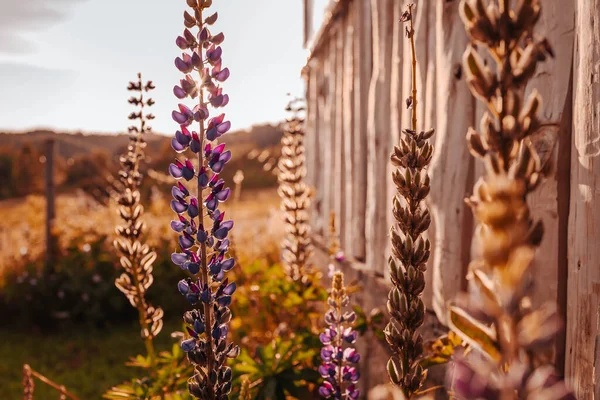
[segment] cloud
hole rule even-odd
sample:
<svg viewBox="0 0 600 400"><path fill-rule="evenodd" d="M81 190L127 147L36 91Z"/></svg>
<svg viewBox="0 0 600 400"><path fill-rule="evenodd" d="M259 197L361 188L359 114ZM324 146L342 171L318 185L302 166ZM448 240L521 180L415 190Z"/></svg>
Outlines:
<svg viewBox="0 0 600 400"><path fill-rule="evenodd" d="M6 128L17 129L39 125L45 125L61 112L65 114L65 109L74 103L76 104L82 100L77 98L76 81L79 73L73 71L47 68L19 63L0 62L0 86L3 90L0 99L0 129Z"/></svg>
<svg viewBox="0 0 600 400"><path fill-rule="evenodd" d="M18 54L31 52L35 50L35 42L30 39L27 34L43 31L63 21L68 17L70 9L77 4L86 0L42 0L10 1L2 0L0 3L0 53Z"/></svg>

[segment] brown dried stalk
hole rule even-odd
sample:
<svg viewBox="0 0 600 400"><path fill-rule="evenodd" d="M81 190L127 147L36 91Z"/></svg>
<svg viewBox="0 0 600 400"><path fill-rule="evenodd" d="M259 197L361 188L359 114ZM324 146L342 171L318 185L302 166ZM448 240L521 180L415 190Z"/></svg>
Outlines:
<svg viewBox="0 0 600 400"><path fill-rule="evenodd" d="M328 252L330 260L333 263L339 257L341 250L341 246L339 238L336 227L336 214L333 210L330 214L329 223L329 239Z"/></svg>
<svg viewBox="0 0 600 400"><path fill-rule="evenodd" d="M300 280L306 277L306 273L310 267L308 263L312 252L309 222L310 192L304 180L306 173L304 147L304 119L302 115L305 110L302 99L293 99L286 109L293 114L287 119L283 136L281 140L282 146L282 154L278 164L279 174L279 187L278 192L282 200L281 206L283 211L286 225L286 231L282 246L282 258L288 274L294 280Z"/></svg>
<svg viewBox="0 0 600 400"><path fill-rule="evenodd" d="M479 247L479 253L469 266L470 293L449 308L451 327L465 342L478 349L486 358L475 367L459 360L455 374L457 394L465 398L485 397L503 399L554 399L569 398L570 394L548 363L548 356L561 323L553 304L534 310L529 297L532 286L532 262L543 235L542 222L532 220L526 198L539 185L548 163L545 159L549 156L556 138L547 135L553 124L543 123L538 116L542 100L535 89L524 102L525 87L536 71L537 63L554 54L545 38L534 38L533 29L540 16L541 5L539 0L519 0L515 10L510 9L510 1L463 0L460 5L461 15L472 42L464 54L464 65L470 90L489 107L481 121L481 131L469 130L467 140L472 154L485 162L485 176L476 183L473 196L466 200L473 210L478 224L474 239ZM474 46L486 47L495 64L495 71L482 60Z"/></svg>
<svg viewBox="0 0 600 400"><path fill-rule="evenodd" d="M407 105L412 105L412 128L403 130L404 135L399 145L395 147L391 159L396 169L393 173L393 180L398 190L393 202L393 212L397 225L391 228L392 251L393 255L389 259L389 268L392 281L394 285L388 296L388 310L391 316L390 322L385 329L385 336L394 354L388 362L388 371L392 382L400 387L407 398L419 393L424 383L427 371L420 363L424 355L423 337L417 330L423 325L425 316L425 307L421 297L425 286L424 274L430 253L430 241L422 235L430 226L431 218L424 201L430 190L430 179L426 169L432 158L433 147L428 140L433 136L435 130L417 132L417 120L416 55L414 49L414 34L412 9L414 5L410 4L402 16L402 22L410 22L406 32L411 44L412 54L412 95L407 101Z"/></svg>
<svg viewBox="0 0 600 400"><path fill-rule="evenodd" d="M45 384L49 386L58 391L60 396L59 399L61 400L65 400L68 398L72 400L78 400L78 398L67 390L64 385L59 385L31 368L28 364L23 364L23 386L24 390L23 395L23 400L33 400L33 397L35 385L34 378L36 378Z"/></svg>
<svg viewBox="0 0 600 400"><path fill-rule="evenodd" d="M120 215L125 224L116 228L116 232L119 237L113 242L117 250L121 254L120 263L125 271L115 281L116 287L124 293L133 307L138 308L141 331L141 335L145 343L148 357L153 366L155 356L153 339L161 330L163 325L162 318L164 314L162 308L155 308L146 301L146 293L153 282L152 266L157 254L140 241L145 225L141 219L143 212L143 207L140 203L140 195L139 188L143 177L140 171L140 164L144 157L144 148L146 144L142 135L152 131L147 122L155 118L151 113L145 114L144 106L153 106L154 102L151 98L144 98L144 94L155 88L150 80L144 86L141 74L138 74L138 82L130 82L128 90L139 92L139 97L130 97L129 102L139 107L139 111L130 113L129 120L139 120L139 127L133 126L129 127L130 141L126 154L120 158L122 168L118 175L123 186L123 190L118 199Z"/></svg>

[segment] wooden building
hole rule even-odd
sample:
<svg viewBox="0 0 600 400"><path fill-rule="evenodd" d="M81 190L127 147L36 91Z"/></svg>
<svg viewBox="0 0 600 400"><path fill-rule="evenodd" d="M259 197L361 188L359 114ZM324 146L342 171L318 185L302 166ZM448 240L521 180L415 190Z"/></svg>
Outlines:
<svg viewBox="0 0 600 400"><path fill-rule="evenodd" d="M305 0L306 46L310 52L304 71L308 109L306 148L309 182L316 190L312 220L316 243L326 246L328 214L335 210L342 245L348 258L347 273L360 279L365 288L359 300L365 307L385 304L389 285L386 280L393 191L389 155L402 127L408 127L410 118L404 103L410 92L410 60L400 16L407 0ZM557 302L566 322L565 335L557 342L557 366L564 370L579 399L600 399L600 2L596 0L542 0L543 12L537 31L549 39L558 57L541 64L531 85L537 88L544 100L543 114L546 119L560 121L561 127L554 157L556 167L552 176L537 191L531 201L535 215L544 221L546 235L536 258L536 282L535 305L547 301ZM418 112L420 129L435 128L435 154L429 172L433 179L429 205L435 220L429 234L434 248L427 274L426 305L444 323L446 302L466 287L465 274L471 255L473 221L471 211L463 203L483 169L467 151L465 136L468 126L476 126L484 109L471 95L463 78L461 59L467 44L467 37L457 11L459 0L410 0L416 4L415 26L418 63ZM365 360L368 364L366 386L385 381L383 350L368 343Z"/></svg>

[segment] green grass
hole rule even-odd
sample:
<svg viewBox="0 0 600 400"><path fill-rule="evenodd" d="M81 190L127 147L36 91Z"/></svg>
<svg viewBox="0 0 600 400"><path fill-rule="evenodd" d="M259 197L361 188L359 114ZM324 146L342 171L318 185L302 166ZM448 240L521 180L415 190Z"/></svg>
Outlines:
<svg viewBox="0 0 600 400"><path fill-rule="evenodd" d="M47 335L37 334L24 331L19 332L0 330L0 399L17 399L22 397L22 367L24 363L30 364L32 368L56 383L64 385L82 400L101 399L102 394L111 387L135 376L137 369L123 365L130 357L144 352L144 346L139 334L139 326L133 323L105 330L81 329ZM169 336L173 330L181 330L181 320L165 321L165 326L156 340L157 351L170 350L174 340ZM59 397L57 392L36 380L35 399L54 399Z"/></svg>

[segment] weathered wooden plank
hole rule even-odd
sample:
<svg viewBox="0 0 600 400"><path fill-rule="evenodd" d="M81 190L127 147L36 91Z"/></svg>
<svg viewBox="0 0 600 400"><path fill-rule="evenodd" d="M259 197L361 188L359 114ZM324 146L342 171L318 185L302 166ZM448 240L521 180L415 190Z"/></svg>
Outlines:
<svg viewBox="0 0 600 400"><path fill-rule="evenodd" d="M334 73L332 55L335 55L335 46L331 52L331 46L325 45L323 51L323 60L324 64L322 94L320 97L320 110L323 110L323 125L324 129L319 133L322 141L322 157L323 185L319 188L322 194L322 198L320 206L320 221L319 230L325 238L328 232L327 227L329 215L332 209L333 185L332 175L333 167L333 134L334 130L332 118L333 94Z"/></svg>
<svg viewBox="0 0 600 400"><path fill-rule="evenodd" d="M399 143L402 127L402 115L405 109L405 103L403 95L403 68L405 33L404 29L406 25L398 18L394 18L393 23L393 33L391 38L388 39L392 41L391 71L390 84L390 123L389 148L391 149ZM388 229L395 224L395 220L393 216L393 199L397 192L392 176L395 167L391 163L389 155L386 160L387 164L386 180L387 196L389 203L386 213L386 223L385 228ZM402 1L396 1L393 5L393 14L397 16L401 15L404 10L404 5ZM387 239L385 254L387 258L391 253L391 241ZM390 275L387 267L383 270L386 278Z"/></svg>
<svg viewBox="0 0 600 400"><path fill-rule="evenodd" d="M436 117L436 98L437 92L436 83L436 12L439 2L432 2L429 6L427 14L427 32L428 30L427 43L426 78L424 92L426 101L425 106L425 114L423 118L423 128L427 130L435 127ZM425 273L426 285L423 294L424 303L427 309L432 309L433 287L433 256L428 259L427 269ZM426 234L433 246L435 243L435 224L432 223ZM431 210L431 199L429 197L425 200L427 205Z"/></svg>
<svg viewBox="0 0 600 400"><path fill-rule="evenodd" d="M578 399L600 399L600 215L600 48L598 44L600 40L600 0L575 0L575 38L573 88L573 134L571 157L571 188L569 225L567 329L567 347L566 374Z"/></svg>
<svg viewBox="0 0 600 400"><path fill-rule="evenodd" d="M541 17L535 31L548 39L558 56L545 62L538 64L538 71L529 86L536 89L542 97L544 102L542 113L544 120L555 121L563 125L565 122L570 125L571 121L563 121L563 113L567 101L573 101L567 97L572 69L572 53L574 38L574 6L572 2L549 2L544 2ZM566 262L562 262L563 271L559 271L560 260L558 254L566 254L567 241L560 242L559 196L568 196L568 192L559 193L558 168L554 168L552 173L529 198L529 204L534 218L542 220L545 230L543 241L536 253L535 264L535 284L532 298L534 305L538 306L546 302L557 303L559 291L565 292L566 288ZM556 167L559 153L570 152L570 141L558 141L552 160ZM557 361L564 362L564 337L558 341ZM559 309L564 310L566 304L559 304ZM560 135L569 134L561 131ZM566 118L570 118L569 111ZM569 218L566 214L562 218ZM559 285L564 286L559 290Z"/></svg>
<svg viewBox="0 0 600 400"><path fill-rule="evenodd" d="M333 173L334 175L334 209L336 216L337 233L343 250L346 246L345 239L345 223L344 219L345 215L345 185L344 172L345 168L344 121L344 75L345 57L344 53L347 19L342 15L337 21L336 32L337 32L334 44L336 48L335 63L335 90L334 107L335 129L334 133L335 137L335 147L334 152L335 156Z"/></svg>
<svg viewBox="0 0 600 400"><path fill-rule="evenodd" d="M464 206L464 198L473 186L472 175L472 161L465 143L465 135L469 126L473 126L475 105L473 98L460 74L455 73L460 69L462 55L468 42L464 28L458 14L458 2L444 2L440 0L436 12L436 85L438 90L436 99L435 150L430 170L432 211L435 225L435 239L433 247L433 307L438 317L442 322L446 321L446 302L454 297L464 286L464 271L470 257L471 218L473 214Z"/></svg>
<svg viewBox="0 0 600 400"><path fill-rule="evenodd" d="M393 25L394 13L393 0L371 0L371 6L373 33L373 72L369 92L367 164L368 177L367 188L367 216L366 221L367 265L375 271L381 273L387 268L385 252L388 240L387 209L391 203L388 199L387 192L388 158L391 150L389 137L390 127L390 108L385 106L390 104L390 94L392 43L389 39L393 33Z"/></svg>
<svg viewBox="0 0 600 400"><path fill-rule="evenodd" d="M354 57L355 15L356 3L350 3L346 17L347 21L345 42L343 51L344 55L343 72L343 125L344 147L344 168L343 173L344 191L341 195L344 197L343 214L340 218L342 222L342 240L344 251L347 252L353 247L356 232L353 228L354 208L354 204L355 200L353 195L355 183L354 177L355 173L354 166L354 121L353 117L354 103Z"/></svg>
<svg viewBox="0 0 600 400"><path fill-rule="evenodd" d="M354 76L354 131L353 135L355 141L353 162L354 166L353 186L353 210L352 229L355 233L352 249L352 255L358 260L364 261L366 256L366 234L365 229L366 225L367 173L365 152L367 148L367 122L369 89L372 72L372 29L370 4L366 1L355 2L356 10L354 16L355 20L354 43L355 41Z"/></svg>
<svg viewBox="0 0 600 400"><path fill-rule="evenodd" d="M310 219L312 228L316 226L319 218L320 194L317 190L322 179L323 171L319 168L321 147L319 141L319 132L322 127L320 123L319 98L319 86L320 82L319 75L321 69L317 60L313 60L310 65L307 74L307 86L306 95L307 111L306 120L307 122L305 135L307 162L307 183L313 190Z"/></svg>

